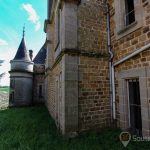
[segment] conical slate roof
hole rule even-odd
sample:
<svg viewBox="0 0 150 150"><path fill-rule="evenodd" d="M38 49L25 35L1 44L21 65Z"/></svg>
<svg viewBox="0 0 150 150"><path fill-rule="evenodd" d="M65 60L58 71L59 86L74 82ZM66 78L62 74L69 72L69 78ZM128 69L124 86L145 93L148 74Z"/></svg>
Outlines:
<svg viewBox="0 0 150 150"><path fill-rule="evenodd" d="M33 61L35 64L45 64L46 54L46 44L44 44L38 53L35 57Z"/></svg>
<svg viewBox="0 0 150 150"><path fill-rule="evenodd" d="M30 61L27 51L25 43L24 37L23 37L20 44L16 54L13 60L29 60Z"/></svg>

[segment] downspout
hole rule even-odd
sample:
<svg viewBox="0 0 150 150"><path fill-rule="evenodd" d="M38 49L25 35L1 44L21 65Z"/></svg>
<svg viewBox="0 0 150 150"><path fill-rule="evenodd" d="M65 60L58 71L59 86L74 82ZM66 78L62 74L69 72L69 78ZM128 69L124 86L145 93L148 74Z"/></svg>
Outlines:
<svg viewBox="0 0 150 150"><path fill-rule="evenodd" d="M109 57L109 69L110 85L110 94L111 108L111 112L112 120L114 119L115 121L116 117L116 108L115 93L115 76L114 67L115 67L124 62L139 54L144 51L150 48L150 43L146 45L141 48L136 50L132 53L126 56L120 60L116 62L113 65L113 56L114 58L111 46L111 42L110 27L110 14L109 5L107 1L108 0L106 0L107 12L107 37L108 52L110 56Z"/></svg>
<svg viewBox="0 0 150 150"><path fill-rule="evenodd" d="M111 44L111 40L110 25L110 12L109 5L107 2L106 6L107 4L107 44L109 56L109 71L110 87L110 96L111 112L111 117L113 122L113 119L116 119L116 115L115 106L116 108L115 103L115 86L114 73L113 58L114 57L113 54Z"/></svg>

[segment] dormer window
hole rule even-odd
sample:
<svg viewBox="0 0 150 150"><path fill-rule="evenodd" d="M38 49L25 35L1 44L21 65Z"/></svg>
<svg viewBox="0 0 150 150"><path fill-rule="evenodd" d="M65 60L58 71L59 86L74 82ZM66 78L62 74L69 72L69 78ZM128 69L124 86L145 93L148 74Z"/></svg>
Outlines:
<svg viewBox="0 0 150 150"><path fill-rule="evenodd" d="M125 22L126 26L130 25L131 24L134 22L135 22L135 17L134 4L134 0L125 0Z"/></svg>

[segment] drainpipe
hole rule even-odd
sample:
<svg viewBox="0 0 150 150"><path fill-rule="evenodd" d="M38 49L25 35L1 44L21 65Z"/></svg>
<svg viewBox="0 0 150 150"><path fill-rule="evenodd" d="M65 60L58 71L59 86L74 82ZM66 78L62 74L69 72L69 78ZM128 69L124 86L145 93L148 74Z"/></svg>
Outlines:
<svg viewBox="0 0 150 150"><path fill-rule="evenodd" d="M111 108L111 112L112 122L114 118L115 120L116 118L115 103L115 86L114 73L113 58L114 57L113 54L111 44L110 25L110 14L109 5L107 2L106 6L107 4L107 44L109 56L109 71L110 87L110 100Z"/></svg>
<svg viewBox="0 0 150 150"><path fill-rule="evenodd" d="M110 29L110 14L109 5L107 1L108 0L104 1L106 2L107 10L107 36L108 40L107 38L108 44L107 42L108 47L109 59L109 69L110 85L110 92L111 108L111 112L112 120L114 119L115 121L116 117L116 110L115 95L115 78L114 67L115 67L124 62L139 54L144 51L150 48L150 43L146 45L141 48L136 50L132 53L126 56L120 60L113 64L113 54L111 46L111 42Z"/></svg>
<svg viewBox="0 0 150 150"><path fill-rule="evenodd" d="M113 118L115 121L116 117L116 107L115 94L115 76L114 67L113 64L111 70L112 68L112 95L113 99L112 97L113 109Z"/></svg>

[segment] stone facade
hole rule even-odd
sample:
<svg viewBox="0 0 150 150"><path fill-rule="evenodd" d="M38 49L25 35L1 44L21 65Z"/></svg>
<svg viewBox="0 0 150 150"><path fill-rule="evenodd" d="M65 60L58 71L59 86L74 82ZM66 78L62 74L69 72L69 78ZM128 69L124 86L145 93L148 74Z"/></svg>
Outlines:
<svg viewBox="0 0 150 150"><path fill-rule="evenodd" d="M108 68L108 59L104 57L97 58L95 57L88 58L90 57L81 56L80 58L79 71L79 106L79 126L80 130L86 130L97 129L109 126L111 118L109 117L111 116L110 111L109 90Z"/></svg>
<svg viewBox="0 0 150 150"><path fill-rule="evenodd" d="M30 105L32 102L37 103L45 102L48 109L51 115L54 119L58 128L61 130L64 135L72 137L76 136L78 132L90 130L98 130L107 127L112 127L116 123L118 127L135 133L139 135L150 136L150 124L149 120L150 112L150 28L150 4L149 0L108 0L109 10L105 0L55 0L57 1L48 0L48 15L44 29L47 34L46 42L37 55L34 60L28 58L23 36L21 44L15 57L11 62L11 80L12 92L16 92L13 98L18 105ZM110 49L113 53L113 58L110 67L110 56L108 52ZM109 40L109 22L111 31L110 36L110 43ZM113 74L115 80L113 84ZM23 52L23 58L20 52ZM108 15L108 14L110 14L110 21Z"/></svg>
<svg viewBox="0 0 150 150"><path fill-rule="evenodd" d="M46 50L46 45L44 42L44 44L35 57L33 61L34 62L34 66L33 71L34 71L33 76L33 103L44 103L45 101L45 67L46 53L47 55Z"/></svg>
<svg viewBox="0 0 150 150"><path fill-rule="evenodd" d="M46 54L45 43L38 53L34 59L33 61L32 59L33 55L33 51L31 50L28 51L26 47L24 36L24 34L25 32L23 28L23 37L20 44L15 56L14 59L10 61L11 65L11 70L9 71L10 75L10 85L9 104L10 107L26 106L31 105L38 103L44 103L45 81L44 76L45 78L45 64Z"/></svg>
<svg viewBox="0 0 150 150"><path fill-rule="evenodd" d="M14 59L10 61L11 65L11 70L9 71L10 75L10 88L9 105L11 107L22 106L27 105L31 105L32 103L32 97L33 79L33 67L34 63L32 61L29 57L26 47L24 37L24 30L23 33L23 37L21 41L20 45L14 58Z"/></svg>
<svg viewBox="0 0 150 150"><path fill-rule="evenodd" d="M106 17L101 7L102 1L89 1L82 0L79 5L79 1L75 1L56 2L58 1L53 2L52 9L48 15L48 19L45 24L45 30L47 33L47 53L46 74L47 96L46 104L50 113L56 121L57 126L61 129L62 133L66 135L73 136L78 132L89 130L98 129L110 126L111 117L110 110L109 92L108 63L107 46ZM102 10L98 14L98 10Z"/></svg>
<svg viewBox="0 0 150 150"><path fill-rule="evenodd" d="M104 15L105 12L102 7L103 5L103 1L86 1L82 0L78 7L78 47L81 54L79 57L79 80L78 84L79 88L79 130L86 130L97 129L105 127L110 125L110 107L109 94L108 63L107 46L106 19L106 15ZM88 55L84 55L85 52Z"/></svg>
<svg viewBox="0 0 150 150"><path fill-rule="evenodd" d="M44 65L40 64L35 64L34 67L33 82L33 103L44 103L45 87L45 65L43 64Z"/></svg>
<svg viewBox="0 0 150 150"><path fill-rule="evenodd" d="M150 127L149 117L150 113L149 111L150 107L149 102L149 77L150 55L150 2L147 0L134 0L135 8L134 7L135 13L135 22L130 26L125 26L117 32L116 32L118 21L117 17L121 17L118 9L119 5L115 0L110 0L111 12L111 28L112 46L114 53L114 61L116 80L116 94L117 116L117 120L118 126L124 129L130 128L129 114L130 112L129 108L128 93L128 80L130 79L139 78L140 94L141 107L142 125L142 132L144 136L150 136L150 130L149 125ZM130 58L125 60L126 61L118 62L122 59L133 54L137 51L141 51L139 50L144 49L145 51L139 53Z"/></svg>
<svg viewBox="0 0 150 150"><path fill-rule="evenodd" d="M45 31L47 34L47 51L46 68L45 89L46 105L50 113L53 117L57 125L61 130L63 134L73 136L78 132L89 130L98 129L112 126L114 122L123 129L128 129L132 126L130 120L131 114L129 92L129 80L137 80L139 85L140 104L142 131L141 131L144 136L150 135L149 108L150 79L149 75L150 59L150 9L150 2L147 0L134 0L130 1L120 0L108 0L110 8L111 47L113 52L113 57L112 68L114 68L115 84L113 85L115 88L116 94L114 103L116 115L116 117L112 115L112 108L110 87L109 70L109 59L107 43L109 43L107 34L108 24L106 16L106 1L100 0L79 0L54 1L48 0L48 17L45 23ZM126 15L128 5L133 3L133 10ZM129 13L133 13L127 23Z"/></svg>

